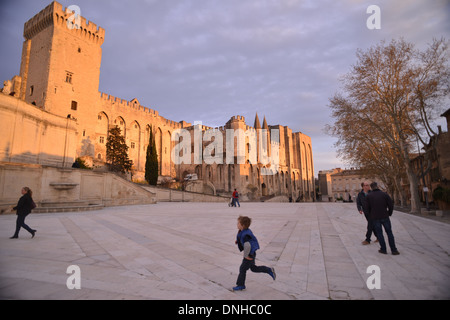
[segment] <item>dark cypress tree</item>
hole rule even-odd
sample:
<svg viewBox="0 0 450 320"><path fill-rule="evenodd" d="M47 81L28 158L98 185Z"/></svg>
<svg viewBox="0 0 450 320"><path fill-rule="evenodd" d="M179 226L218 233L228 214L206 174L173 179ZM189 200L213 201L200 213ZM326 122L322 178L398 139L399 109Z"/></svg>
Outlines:
<svg viewBox="0 0 450 320"><path fill-rule="evenodd" d="M109 130L109 135L107 139L106 148L106 158L108 166L110 171L126 173L132 169L133 161L128 158L128 147L125 142L125 138L121 134L121 129L116 126Z"/></svg>
<svg viewBox="0 0 450 320"><path fill-rule="evenodd" d="M151 185L157 185L158 175L158 160L157 155L156 144L151 127L150 128L150 132L149 143L147 149L146 157L145 172L145 178L147 182Z"/></svg>

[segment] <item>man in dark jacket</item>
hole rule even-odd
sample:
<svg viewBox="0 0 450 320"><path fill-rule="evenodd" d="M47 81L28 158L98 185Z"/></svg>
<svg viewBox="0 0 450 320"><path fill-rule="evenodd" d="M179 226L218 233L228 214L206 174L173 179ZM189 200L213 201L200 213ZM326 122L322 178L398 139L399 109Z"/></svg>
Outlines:
<svg viewBox="0 0 450 320"><path fill-rule="evenodd" d="M357 209L361 215L363 213L367 221L367 226L366 239L361 244L366 245L370 244L372 234L374 231L373 223L368 210L367 209L366 198L371 191L370 188L370 184L367 180L361 183L362 190L359 193L357 197L356 204L357 202ZM378 240L374 241L377 242Z"/></svg>
<svg viewBox="0 0 450 320"><path fill-rule="evenodd" d="M367 197L367 209L370 214L370 216L373 221L375 233L379 241L381 248L379 251L380 253L387 254L386 245L383 234L382 229L382 225L387 234L390 247L393 255L398 255L399 253L396 247L391 225L390 218L393 212L393 201L387 193L381 191L378 187L377 182L372 182L370 186L372 191Z"/></svg>

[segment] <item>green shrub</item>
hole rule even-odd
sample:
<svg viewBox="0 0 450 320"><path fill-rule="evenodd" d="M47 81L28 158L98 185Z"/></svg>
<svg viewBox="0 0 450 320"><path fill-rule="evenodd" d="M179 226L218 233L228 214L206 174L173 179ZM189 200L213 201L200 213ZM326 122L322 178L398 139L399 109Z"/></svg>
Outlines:
<svg viewBox="0 0 450 320"><path fill-rule="evenodd" d="M92 168L87 165L84 159L82 159L78 157L79 158L76 158L75 162L78 164L78 168L83 169L88 169L92 170Z"/></svg>
<svg viewBox="0 0 450 320"><path fill-rule="evenodd" d="M444 188L440 186L439 186L433 190L433 199L438 200L444 201L445 202L450 203L450 188Z"/></svg>

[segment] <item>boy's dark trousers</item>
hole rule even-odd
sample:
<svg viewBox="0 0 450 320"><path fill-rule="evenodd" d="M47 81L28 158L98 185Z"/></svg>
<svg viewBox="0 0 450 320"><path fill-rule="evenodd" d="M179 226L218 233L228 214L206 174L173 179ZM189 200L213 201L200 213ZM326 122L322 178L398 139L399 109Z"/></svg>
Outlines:
<svg viewBox="0 0 450 320"><path fill-rule="evenodd" d="M253 256L253 260L249 260L244 258L240 267L239 271L239 275L236 283L238 287L239 286L245 286L246 274L246 273L249 268L252 272L259 273L265 273L270 274L268 273L272 270L268 267L264 266L257 266L255 265L255 261L256 253L254 258Z"/></svg>

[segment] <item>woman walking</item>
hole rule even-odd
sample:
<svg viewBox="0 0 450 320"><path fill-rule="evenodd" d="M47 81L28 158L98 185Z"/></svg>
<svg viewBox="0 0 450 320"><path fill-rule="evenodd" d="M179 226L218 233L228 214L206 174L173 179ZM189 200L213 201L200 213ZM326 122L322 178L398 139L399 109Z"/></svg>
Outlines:
<svg viewBox="0 0 450 320"><path fill-rule="evenodd" d="M20 228L22 227L31 233L33 239L37 230L32 229L27 225L25 223L25 219L27 215L31 213L31 211L35 206L34 202L32 198L32 192L29 187L24 187L21 191L22 195L16 207L12 209L17 211L16 229L14 235L9 239L17 239L19 234Z"/></svg>

